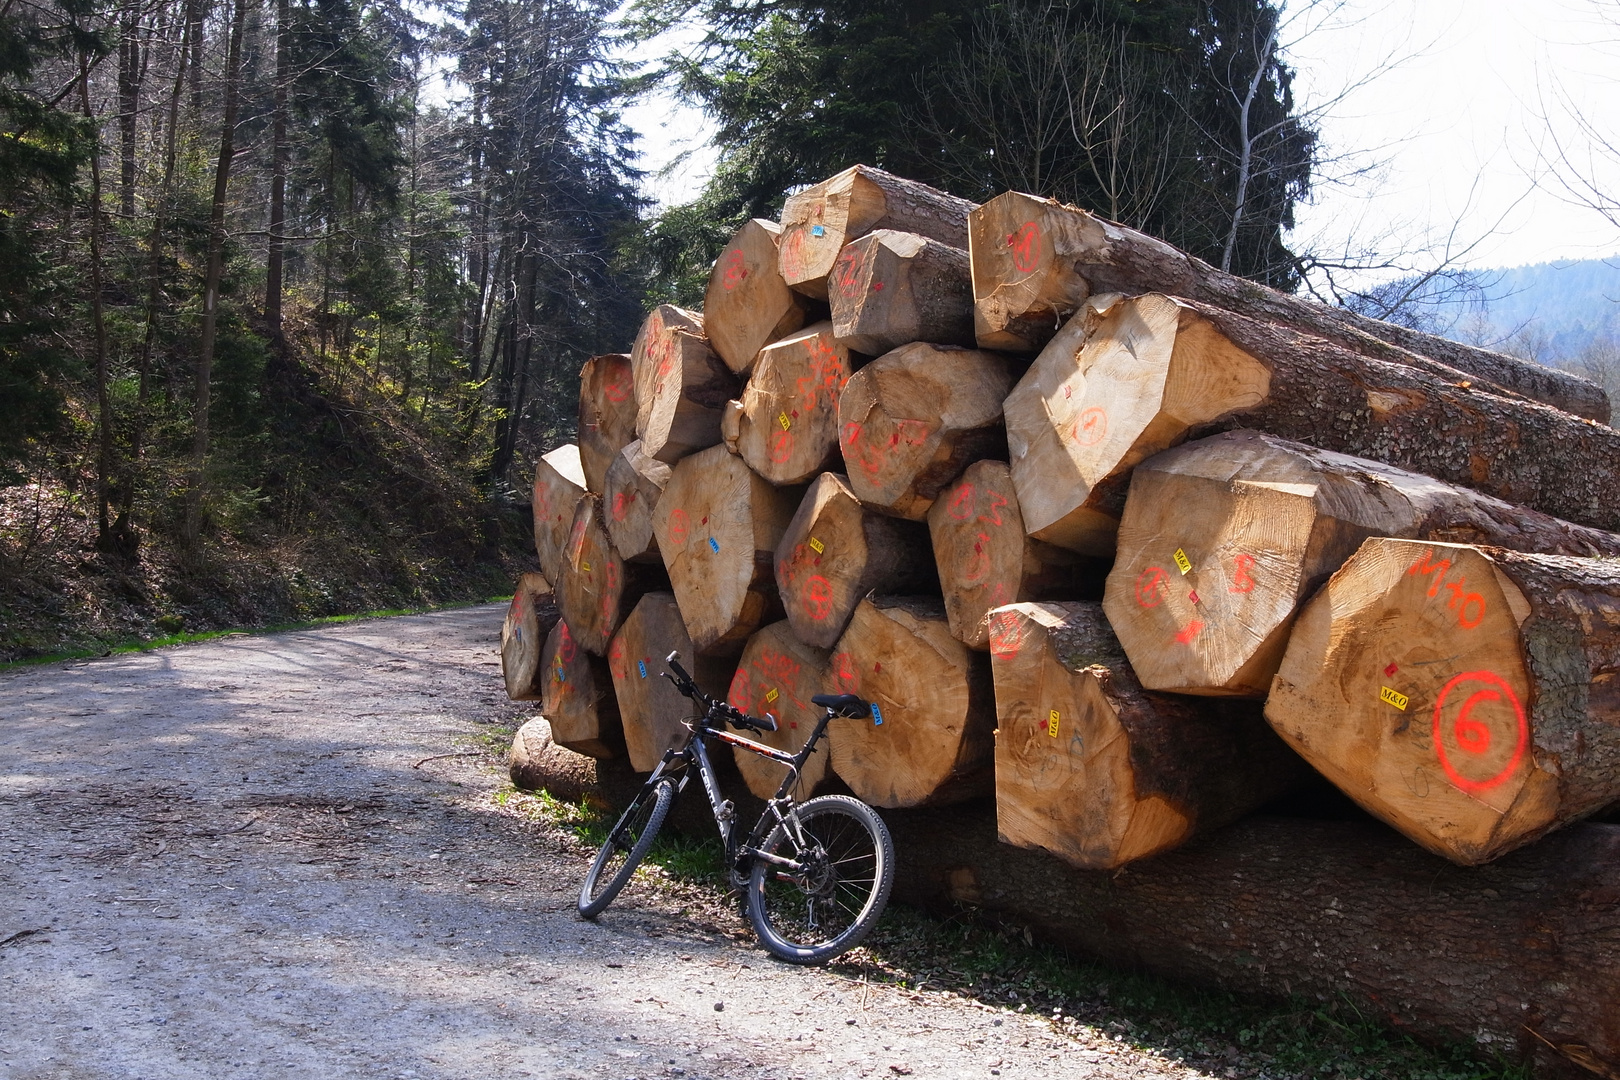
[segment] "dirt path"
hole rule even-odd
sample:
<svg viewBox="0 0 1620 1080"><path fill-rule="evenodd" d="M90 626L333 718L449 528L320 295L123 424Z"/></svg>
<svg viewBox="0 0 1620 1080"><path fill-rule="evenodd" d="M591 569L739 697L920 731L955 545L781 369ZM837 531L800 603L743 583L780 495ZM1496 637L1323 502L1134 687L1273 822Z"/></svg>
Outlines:
<svg viewBox="0 0 1620 1080"><path fill-rule="evenodd" d="M503 780L476 757L423 758L465 752L482 725L517 712L501 693L496 653L502 608L487 606L28 669L0 676L0 1072L2 1078L440 1077L656 1078L1194 1076L1197 1072L1096 1038L1061 1038L1044 1022L953 996L864 985L842 974L777 965L754 946L682 915L678 898L630 894L595 926L577 920L572 906L586 857L563 831L498 812L492 796Z"/></svg>

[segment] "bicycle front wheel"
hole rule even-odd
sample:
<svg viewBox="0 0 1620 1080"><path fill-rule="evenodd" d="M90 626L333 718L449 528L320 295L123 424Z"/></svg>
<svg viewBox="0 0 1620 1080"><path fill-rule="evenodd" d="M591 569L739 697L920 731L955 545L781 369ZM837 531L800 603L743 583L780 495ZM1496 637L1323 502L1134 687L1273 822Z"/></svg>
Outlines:
<svg viewBox="0 0 1620 1080"><path fill-rule="evenodd" d="M661 779L643 789L611 830L584 881L578 903L579 914L585 919L593 919L604 910L624 887L654 842L674 800L675 786L673 779Z"/></svg>
<svg viewBox="0 0 1620 1080"><path fill-rule="evenodd" d="M758 858L753 863L747 896L750 921L766 949L783 960L801 964L822 964L853 948L863 940L881 916L892 886L894 851L888 829L868 805L848 796L821 796L798 806L766 839L759 850L792 862L789 867Z"/></svg>

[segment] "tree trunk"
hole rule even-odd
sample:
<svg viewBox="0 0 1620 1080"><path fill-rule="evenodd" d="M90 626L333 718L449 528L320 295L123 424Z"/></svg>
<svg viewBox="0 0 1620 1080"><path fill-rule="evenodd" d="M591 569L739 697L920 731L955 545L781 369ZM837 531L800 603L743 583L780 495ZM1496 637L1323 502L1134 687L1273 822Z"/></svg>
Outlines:
<svg viewBox="0 0 1620 1080"><path fill-rule="evenodd" d="M542 661L544 668L542 711L550 724L554 741L567 749L595 758L613 758L624 751L624 736L619 717L619 710L606 662L585 650L574 638L566 620L559 620L548 635Z"/></svg>
<svg viewBox="0 0 1620 1080"><path fill-rule="evenodd" d="M786 286L778 268L778 224L755 218L745 223L720 255L710 276L705 296L703 322L711 346L732 372L747 375L761 349L805 326L814 303Z"/></svg>
<svg viewBox="0 0 1620 1080"><path fill-rule="evenodd" d="M956 347L917 343L900 347L861 369L848 382L840 402L840 434L850 484L863 503L886 514L923 521L935 497L974 460L1002 456L1006 445L1002 419L1003 402L1014 382L1006 361L995 354Z"/></svg>
<svg viewBox="0 0 1620 1080"><path fill-rule="evenodd" d="M275 67L272 112L272 171L268 228L265 305L265 320L274 336L281 336L285 242L285 201L289 148L287 133L291 41L289 0L276 0L277 26L275 42Z"/></svg>
<svg viewBox="0 0 1620 1080"><path fill-rule="evenodd" d="M136 210L136 149L141 87L144 66L140 36L140 10L135 4L128 4L119 11L118 117L120 162L120 209L126 221L133 221Z"/></svg>
<svg viewBox="0 0 1620 1080"><path fill-rule="evenodd" d="M589 358L581 368L578 425L581 466L588 491L604 494L606 473L622 449L636 438L637 407L630 358L624 354L607 354Z"/></svg>
<svg viewBox="0 0 1620 1080"><path fill-rule="evenodd" d="M926 598L870 598L861 602L834 651L829 678L835 692L855 693L871 703L870 717L834 720L833 769L863 801L882 808L939 805L983 795L993 789L993 736L995 707L988 660L951 637L940 601Z"/></svg>
<svg viewBox="0 0 1620 1080"><path fill-rule="evenodd" d="M609 648L609 666L619 707L630 764L636 772L651 772L667 748L684 744L689 734L682 721L694 714L695 704L683 696L661 674L667 670L665 659L672 650L703 691L713 696L723 695L734 670L734 661L697 655L674 596L666 592L646 593L624 622Z"/></svg>
<svg viewBox="0 0 1620 1080"><path fill-rule="evenodd" d="M587 494L577 502L557 592L559 609L580 645L598 655L606 655L612 637L625 616L645 592L664 583L661 567L626 563L614 549L606 525L602 496Z"/></svg>
<svg viewBox="0 0 1620 1080"><path fill-rule="evenodd" d="M659 549L695 647L706 654L737 655L757 629L783 616L773 571L774 552L802 494L802 489L776 489L720 445L679 461L653 515Z"/></svg>
<svg viewBox="0 0 1620 1080"><path fill-rule="evenodd" d="M967 251L911 233L880 229L850 243L839 257L829 288L834 334L848 348L874 357L914 341L974 347L972 286Z"/></svg>
<svg viewBox="0 0 1620 1080"><path fill-rule="evenodd" d="M852 241L878 228L916 233L956 248L966 248L968 214L976 205L928 186L859 164L787 198L783 209L779 247L779 265L784 281L795 290L823 300L828 296L828 279L843 248Z"/></svg>
<svg viewBox="0 0 1620 1080"><path fill-rule="evenodd" d="M1317 338L1203 305L1151 294L1137 298L1097 297L1049 344L1005 403L1013 474L1026 526L1037 538L1085 553L1111 553L1130 470L1148 456L1199 435L1247 427L1420 472L1584 525L1620 531L1620 474L1605 465L1620 456L1620 433L1533 402L1497 396L1468 385L1445 383L1414 368L1373 359Z"/></svg>
<svg viewBox="0 0 1620 1080"><path fill-rule="evenodd" d="M501 654L503 677L508 698L517 701L541 700L544 695L546 671L541 662L545 642L560 618L551 587L540 573L523 573L520 577L502 627Z"/></svg>
<svg viewBox="0 0 1620 1080"><path fill-rule="evenodd" d="M764 478L776 485L801 484L838 462L839 399L854 367L866 358L854 356L834 338L831 322L821 322L762 348L736 411L736 437L722 433L728 447Z"/></svg>
<svg viewBox="0 0 1620 1080"><path fill-rule="evenodd" d="M641 443L637 439L621 450L608 468L603 489L603 501L607 511L607 528L614 547L627 562L662 562L654 530L655 510L672 473L671 466L648 457L641 451Z"/></svg>
<svg viewBox="0 0 1620 1080"><path fill-rule="evenodd" d="M1224 826L1283 794L1310 775L1302 762L1268 729L1257 702L1203 702L1143 691L1097 604L1015 604L995 611L992 662L997 710L995 773L998 838L1007 844L1047 850L1079 868L1111 869L1182 845L1196 835Z"/></svg>
<svg viewBox="0 0 1620 1080"><path fill-rule="evenodd" d="M938 582L926 535L917 524L877 514L863 507L843 475L825 472L811 484L776 548L776 581L788 619L797 637L811 646L830 650L845 631L858 603L876 589L888 593L923 594L937 592Z"/></svg>
<svg viewBox="0 0 1620 1080"><path fill-rule="evenodd" d="M537 465L531 503L535 547L542 572L555 587L560 584L577 505L587 492L579 448L571 443L556 448L542 456Z"/></svg>
<svg viewBox="0 0 1620 1080"><path fill-rule="evenodd" d="M125 557L134 554L135 546L127 518L121 516L115 529L111 512L114 499L114 433L109 381L108 333L105 316L102 247L102 188L99 135L90 155L91 187L89 195L88 243L90 262L90 284L97 414L97 549ZM80 51L78 86L83 115L87 124L94 124L94 117L88 88L90 67L88 54Z"/></svg>
<svg viewBox="0 0 1620 1080"><path fill-rule="evenodd" d="M1387 362L1415 367L1449 383L1471 378L1604 424L1610 416L1608 396L1597 386L1567 372L1415 331L1286 294L1223 272L1159 240L1067 205L1010 191L981 206L973 215L971 248L977 328L981 347L1033 351L1051 337L1068 312L1076 309L1089 293L1165 293L1230 310L1256 320L1283 325Z"/></svg>
<svg viewBox="0 0 1620 1080"><path fill-rule="evenodd" d="M1615 654L1620 650L1620 565L1616 561L1513 553L1498 548L1370 538L1301 612L1267 704L1267 717L1283 737L1350 797L1424 847L1463 865L1486 862L1620 800L1620 701L1612 687Z"/></svg>
<svg viewBox="0 0 1620 1080"><path fill-rule="evenodd" d="M720 443L720 414L728 399L737 396L738 380L710 348L703 334L702 316L664 304L649 314L637 337L631 356L638 413L636 431L646 454L671 465L686 455Z"/></svg>
<svg viewBox="0 0 1620 1080"><path fill-rule="evenodd" d="M1106 564L1027 537L1007 463L987 459L973 464L933 504L927 516L934 562L937 567L951 634L974 650L990 649L989 611L1003 605L1041 599L1094 599L1099 595Z"/></svg>
<svg viewBox="0 0 1620 1080"><path fill-rule="evenodd" d="M799 641L785 620L760 629L749 639L730 684L727 702L752 716L774 715L778 730L768 733L744 733L750 738L789 753L799 753L825 711L811 704L811 697L825 691L829 653ZM761 799L773 798L787 773L787 767L761 755L733 748L736 765L751 793ZM807 760L790 792L795 799L806 799L828 787L832 777L829 767L833 734L830 729Z"/></svg>
<svg viewBox="0 0 1620 1080"><path fill-rule="evenodd" d="M1264 697L1269 690L1299 606L1371 535L1490 544L1518 550L1571 555L1620 555L1620 536L1574 525L1479 494L1361 458L1336 454L1250 430L1219 435L1154 455L1134 470L1118 540L1118 556L1108 580L1105 609L1144 687L1181 693Z"/></svg>

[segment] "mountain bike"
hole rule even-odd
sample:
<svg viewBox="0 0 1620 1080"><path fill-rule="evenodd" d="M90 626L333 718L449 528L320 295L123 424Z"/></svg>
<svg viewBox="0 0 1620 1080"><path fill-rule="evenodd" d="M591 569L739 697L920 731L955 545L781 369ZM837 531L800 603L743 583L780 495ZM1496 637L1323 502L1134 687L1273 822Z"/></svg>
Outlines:
<svg viewBox="0 0 1620 1080"><path fill-rule="evenodd" d="M696 774L708 796L723 843L731 885L742 891L751 925L767 950L784 961L820 965L856 946L870 931L884 910L892 885L894 852L888 829L872 808L852 797L832 794L797 803L790 794L808 757L816 751L832 718L865 716L869 706L856 695L815 695L811 700L826 711L798 754L791 754L726 730L728 726L760 732L777 731L775 717L754 718L701 690L671 652L664 675L702 711L686 723L691 735L684 745L667 750L648 780L611 830L584 881L577 907L582 918L593 919L610 905L648 853L675 800ZM734 804L722 796L709 755L709 745L716 741L775 760L786 766L786 777L745 840L736 826Z"/></svg>

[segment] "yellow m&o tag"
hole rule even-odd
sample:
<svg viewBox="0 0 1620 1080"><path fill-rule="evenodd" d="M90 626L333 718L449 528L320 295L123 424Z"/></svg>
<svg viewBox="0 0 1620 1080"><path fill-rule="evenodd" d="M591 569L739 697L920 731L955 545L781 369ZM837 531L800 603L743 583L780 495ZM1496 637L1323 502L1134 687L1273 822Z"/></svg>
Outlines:
<svg viewBox="0 0 1620 1080"><path fill-rule="evenodd" d="M1050 710L1047 725L1047 732L1049 736L1054 738L1058 737L1060 715L1058 710Z"/></svg>
<svg viewBox="0 0 1620 1080"><path fill-rule="evenodd" d="M813 537L808 542L810 548L818 555L824 552L825 544L818 539Z"/></svg>
<svg viewBox="0 0 1620 1080"><path fill-rule="evenodd" d="M1174 560L1181 574L1185 575L1190 572L1192 565L1189 559L1182 548L1177 548L1173 555Z"/></svg>
<svg viewBox="0 0 1620 1080"><path fill-rule="evenodd" d="M1409 701L1409 697L1387 687L1381 687L1379 697L1381 701L1391 705L1400 710L1406 711Z"/></svg>

